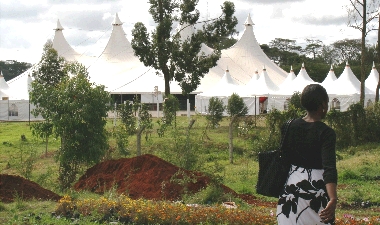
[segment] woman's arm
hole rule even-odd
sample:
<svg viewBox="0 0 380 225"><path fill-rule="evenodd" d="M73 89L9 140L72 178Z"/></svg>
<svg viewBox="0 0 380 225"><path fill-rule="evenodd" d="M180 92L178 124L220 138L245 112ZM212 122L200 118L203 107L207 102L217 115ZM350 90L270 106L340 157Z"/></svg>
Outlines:
<svg viewBox="0 0 380 225"><path fill-rule="evenodd" d="M327 193L330 199L330 200L327 205L326 208L321 211L320 216L323 222L329 222L334 220L335 218L335 211L337 203L337 184L335 183L327 183L326 186Z"/></svg>

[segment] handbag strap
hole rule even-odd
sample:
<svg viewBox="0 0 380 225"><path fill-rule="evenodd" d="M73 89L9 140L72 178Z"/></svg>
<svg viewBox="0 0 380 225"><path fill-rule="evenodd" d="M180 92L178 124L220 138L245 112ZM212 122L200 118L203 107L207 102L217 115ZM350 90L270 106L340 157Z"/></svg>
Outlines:
<svg viewBox="0 0 380 225"><path fill-rule="evenodd" d="M286 138L288 131L289 128L291 123L292 123L294 119L290 119L285 123L284 132L282 133L282 137L281 139L279 151L280 151L280 155L284 154L283 153L283 148L284 142Z"/></svg>

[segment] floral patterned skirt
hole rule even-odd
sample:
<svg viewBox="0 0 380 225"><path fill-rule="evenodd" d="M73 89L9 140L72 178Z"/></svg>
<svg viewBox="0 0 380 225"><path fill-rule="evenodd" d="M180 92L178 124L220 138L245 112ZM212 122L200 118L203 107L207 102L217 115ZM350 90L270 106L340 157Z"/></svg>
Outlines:
<svg viewBox="0 0 380 225"><path fill-rule="evenodd" d="M306 225L324 224L319 216L320 211L325 208L329 200L326 190L325 184L323 180L323 169L307 169L297 166L292 165L289 172L288 178L283 190L280 194L277 209L277 218L278 224L301 224L299 225L308 224Z"/></svg>

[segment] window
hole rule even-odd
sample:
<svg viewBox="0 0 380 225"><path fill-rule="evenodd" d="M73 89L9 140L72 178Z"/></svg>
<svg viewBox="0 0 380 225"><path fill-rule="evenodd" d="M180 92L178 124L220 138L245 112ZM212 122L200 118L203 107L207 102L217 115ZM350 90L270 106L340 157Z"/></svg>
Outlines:
<svg viewBox="0 0 380 225"><path fill-rule="evenodd" d="M284 110L288 110L289 105L290 101L290 98L287 98L284 103Z"/></svg>
<svg viewBox="0 0 380 225"><path fill-rule="evenodd" d="M367 102L367 107L369 107L373 106L372 100L370 98Z"/></svg>
<svg viewBox="0 0 380 225"><path fill-rule="evenodd" d="M12 104L9 108L9 112L8 110L9 116L18 116L18 107L14 104Z"/></svg>
<svg viewBox="0 0 380 225"><path fill-rule="evenodd" d="M332 104L331 109L335 110L340 111L340 101L336 98L335 97L332 101Z"/></svg>

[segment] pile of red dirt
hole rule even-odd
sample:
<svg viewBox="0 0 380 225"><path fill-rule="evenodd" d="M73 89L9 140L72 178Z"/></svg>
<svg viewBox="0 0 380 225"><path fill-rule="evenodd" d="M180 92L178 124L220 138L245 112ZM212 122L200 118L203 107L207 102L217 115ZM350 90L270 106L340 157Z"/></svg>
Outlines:
<svg viewBox="0 0 380 225"><path fill-rule="evenodd" d="M87 190L101 194L113 188L120 194L126 194L133 199L141 198L155 200L178 200L185 190L189 193L195 193L206 187L211 182L210 178L199 172L189 171L180 168L153 155L148 154L131 158L124 158L116 160L109 160L98 164L87 170L74 186L74 189L78 191L83 190ZM231 189L221 184L225 193L230 193L235 196L243 199L250 204L273 206L273 204L259 201L255 196L249 195L240 195ZM178 183L185 180L190 180L187 185Z"/></svg>
<svg viewBox="0 0 380 225"><path fill-rule="evenodd" d="M62 197L57 194L53 192L42 187L36 183L19 176L3 174L0 174L0 201L8 203L13 202L15 198L19 198L25 200L29 200L33 199L38 200L52 200L57 201Z"/></svg>

